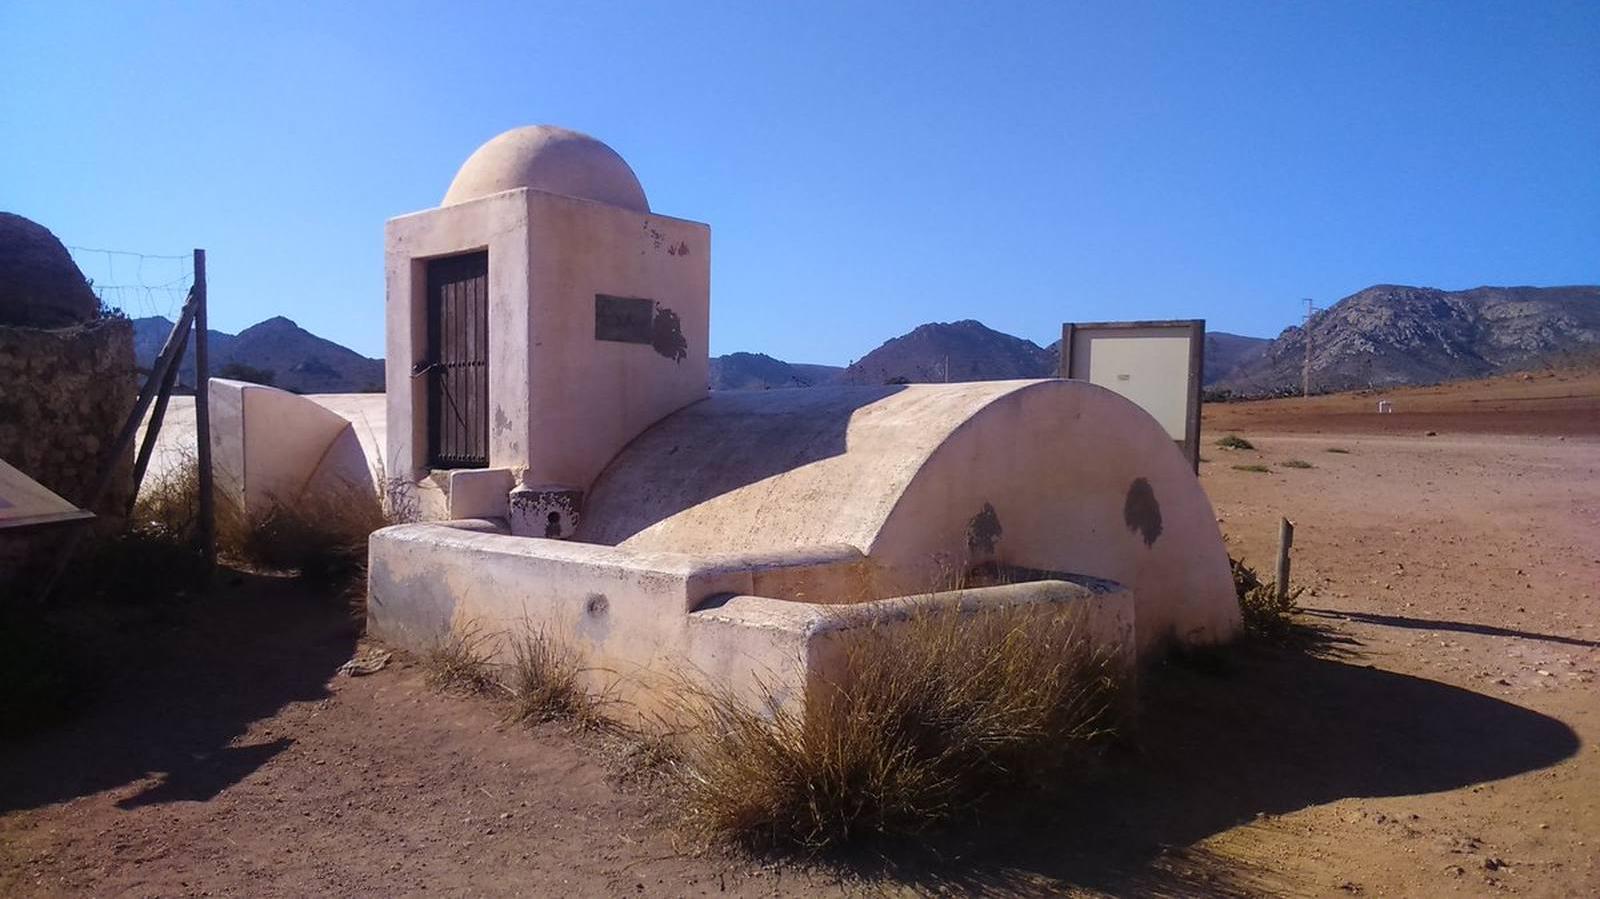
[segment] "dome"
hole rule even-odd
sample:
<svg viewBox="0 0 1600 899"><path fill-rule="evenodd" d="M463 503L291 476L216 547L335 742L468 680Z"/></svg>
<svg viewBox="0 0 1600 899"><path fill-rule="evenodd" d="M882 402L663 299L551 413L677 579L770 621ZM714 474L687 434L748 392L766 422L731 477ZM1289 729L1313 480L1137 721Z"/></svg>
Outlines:
<svg viewBox="0 0 1600 899"><path fill-rule="evenodd" d="M461 166L440 205L447 206L509 190L528 188L585 199L640 212L650 212L642 186L627 163L613 149L591 136L549 125L516 128L498 135L477 149Z"/></svg>
<svg viewBox="0 0 1600 899"><path fill-rule="evenodd" d="M68 251L57 237L44 226L18 215L0 211L0 324L47 328L69 326L95 318L98 308L98 300Z"/></svg>

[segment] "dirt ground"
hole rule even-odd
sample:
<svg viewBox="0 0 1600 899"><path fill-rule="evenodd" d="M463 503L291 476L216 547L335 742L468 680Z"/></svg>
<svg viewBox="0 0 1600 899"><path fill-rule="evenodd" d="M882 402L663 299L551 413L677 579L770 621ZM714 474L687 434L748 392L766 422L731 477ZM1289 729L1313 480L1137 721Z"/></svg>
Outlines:
<svg viewBox="0 0 1600 899"><path fill-rule="evenodd" d="M1600 895L1600 379L1563 375L1394 393L1395 415L1371 414L1368 396L1207 406L1203 478L1233 554L1268 570L1281 515L1297 522L1294 581L1307 585L1305 623L1320 634L1317 653L1247 648L1218 663L1164 663L1142 679L1143 714L1128 744L1061 804L966 828L911 858L871 859L850 867L764 862L696 848L674 831L670 795L626 777L614 747L599 738L503 726L492 703L430 692L417 665L399 662L370 677L336 673L362 644L339 604L287 579L235 573L195 615L151 635L151 663L126 671L93 709L73 724L0 749L0 895L726 895L970 894L1542 896ZM1250 438L1257 450L1220 450L1210 442L1228 431Z"/></svg>

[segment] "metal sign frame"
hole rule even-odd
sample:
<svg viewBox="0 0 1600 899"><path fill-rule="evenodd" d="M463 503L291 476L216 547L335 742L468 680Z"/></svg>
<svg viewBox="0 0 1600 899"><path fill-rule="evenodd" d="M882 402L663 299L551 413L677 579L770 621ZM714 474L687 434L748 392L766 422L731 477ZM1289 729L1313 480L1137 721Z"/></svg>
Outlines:
<svg viewBox="0 0 1600 899"><path fill-rule="evenodd" d="M1121 330L1163 330L1186 329L1189 337L1187 401L1185 413L1185 436L1180 442L1194 470L1198 475L1201 427L1201 406L1205 335L1205 320L1201 319L1109 322L1063 323L1061 343L1059 376L1065 380L1072 377L1074 335L1083 332Z"/></svg>

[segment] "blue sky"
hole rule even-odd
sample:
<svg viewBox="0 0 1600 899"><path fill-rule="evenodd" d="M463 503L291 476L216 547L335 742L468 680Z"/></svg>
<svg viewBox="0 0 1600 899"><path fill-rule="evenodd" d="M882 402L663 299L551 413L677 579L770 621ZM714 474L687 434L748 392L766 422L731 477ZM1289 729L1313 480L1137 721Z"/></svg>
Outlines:
<svg viewBox="0 0 1600 899"><path fill-rule="evenodd" d="M382 221L438 202L457 167L477 145L510 126L549 122L588 132L611 144L634 166L656 211L711 223L713 231L713 353L754 350L795 361L843 363L923 321L969 318L1047 344L1064 320L1205 317L1212 329L1270 336L1297 318L1301 296L1328 303L1375 282L1445 286L1600 283L1600 3L945 3L81 3L8 0L0 4L0 207L40 220L71 245L169 253L208 248L213 326L233 331L276 313L370 355L382 354Z"/></svg>

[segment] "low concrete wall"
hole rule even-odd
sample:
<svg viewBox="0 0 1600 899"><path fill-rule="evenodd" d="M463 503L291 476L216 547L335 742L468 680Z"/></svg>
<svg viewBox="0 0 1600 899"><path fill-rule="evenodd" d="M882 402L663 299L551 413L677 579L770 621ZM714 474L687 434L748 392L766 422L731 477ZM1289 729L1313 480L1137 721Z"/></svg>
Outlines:
<svg viewBox="0 0 1600 899"><path fill-rule="evenodd" d="M811 683L836 674L832 644L843 631L870 623L890 623L906 614L908 598L839 606L756 595L758 585L832 594L831 581L842 578L862 557L851 547L813 547L788 553L706 556L632 550L495 533L486 522L399 525L378 531L370 540L368 630L374 637L395 646L426 653L455 629L475 631L483 639L482 650L503 663L511 659L511 639L539 631L581 653L591 689L611 697L642 718L668 713L683 682L730 689L758 708L770 700L797 703ZM986 603L1069 602L1081 605L1090 637L1132 664L1134 636L1133 597L1115 585L1085 585L1050 581L939 594L918 600L971 609Z"/></svg>
<svg viewBox="0 0 1600 899"><path fill-rule="evenodd" d="M733 595L690 614L684 653L699 682L718 686L757 709L772 703L793 707L808 692L823 684L839 683L846 673L842 641L854 630L879 627L890 639L909 622L914 611L925 608L969 615L985 610L1018 606L1070 606L1077 613L1084 638L1119 672L1131 698L1137 675L1135 603L1128 591L1110 581L1089 584L1050 579L989 587L938 592L842 605L789 602L764 596Z"/></svg>

